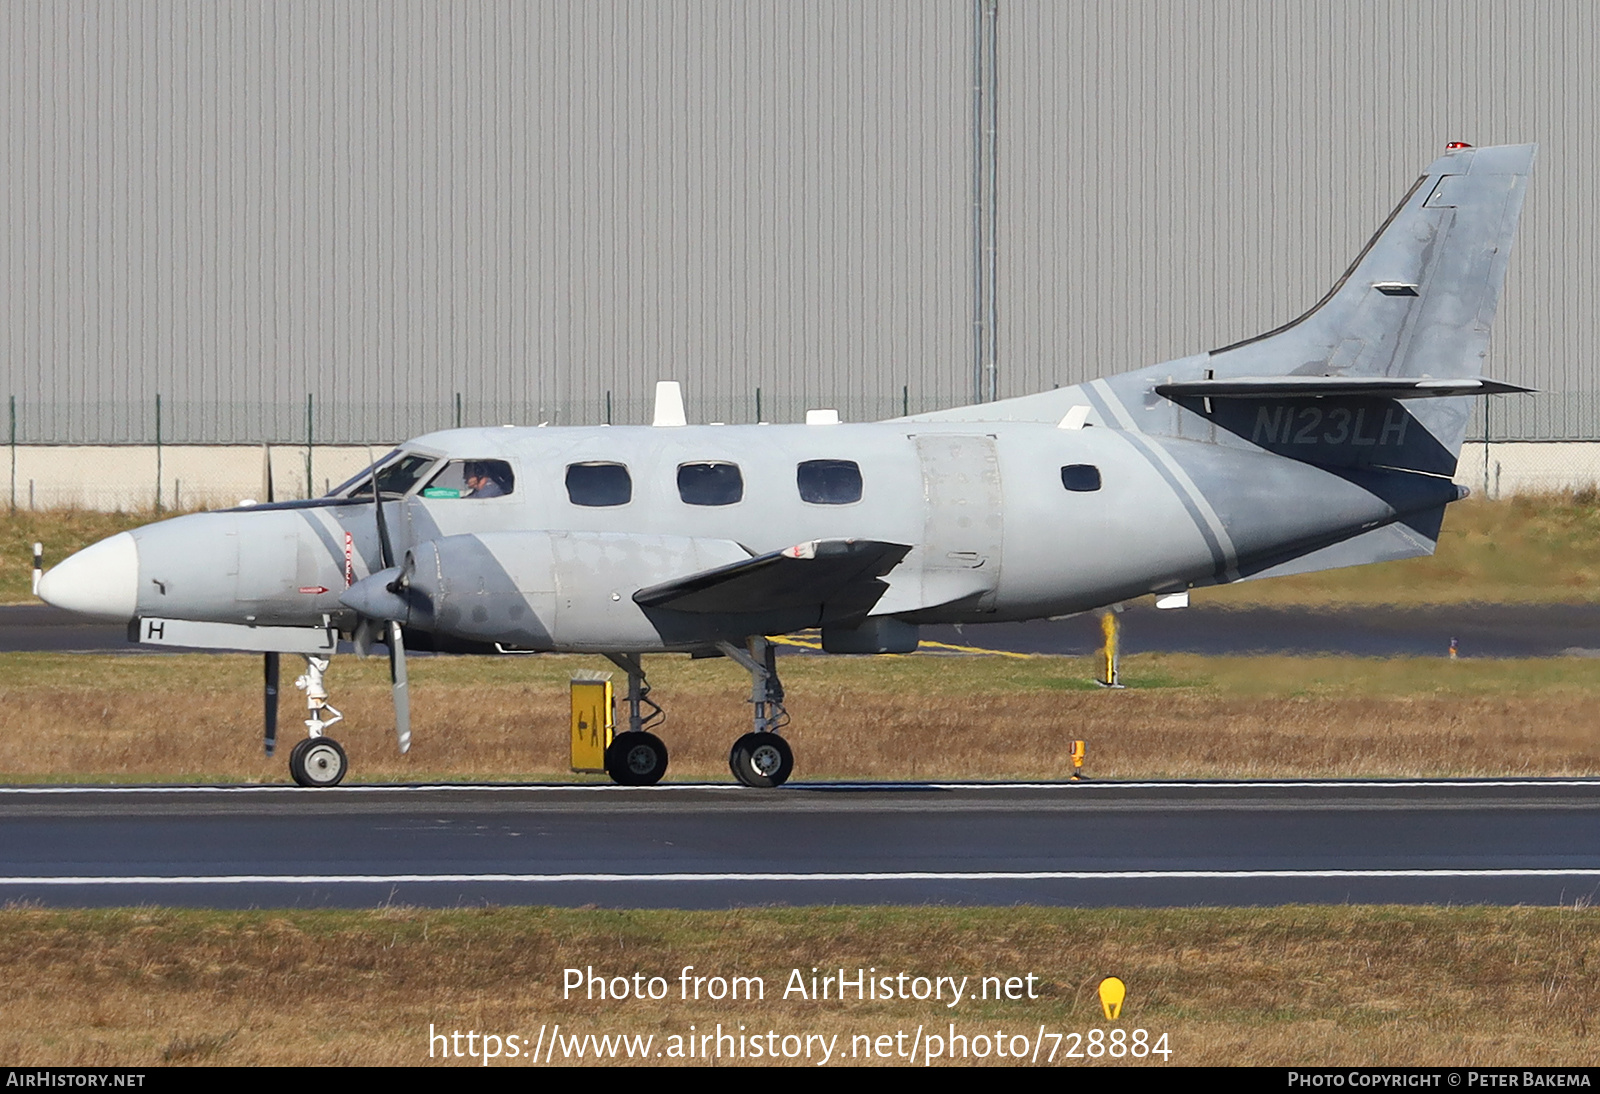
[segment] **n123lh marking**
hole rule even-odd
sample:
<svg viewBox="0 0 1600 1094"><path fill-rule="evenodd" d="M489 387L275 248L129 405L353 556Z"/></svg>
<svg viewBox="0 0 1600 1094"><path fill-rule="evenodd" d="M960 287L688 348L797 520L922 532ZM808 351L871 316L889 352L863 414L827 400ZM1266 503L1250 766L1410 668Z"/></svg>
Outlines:
<svg viewBox="0 0 1600 1094"><path fill-rule="evenodd" d="M1367 408L1337 407L1326 411L1318 407L1280 405L1258 407L1251 443L1274 445L1350 445L1354 447L1403 446L1410 416L1398 406L1385 408L1381 424L1374 429L1369 426Z"/></svg>

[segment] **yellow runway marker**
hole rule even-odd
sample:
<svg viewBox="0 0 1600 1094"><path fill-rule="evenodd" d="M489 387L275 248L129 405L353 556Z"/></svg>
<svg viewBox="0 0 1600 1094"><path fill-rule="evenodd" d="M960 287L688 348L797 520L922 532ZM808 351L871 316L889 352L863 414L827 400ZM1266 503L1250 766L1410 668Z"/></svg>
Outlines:
<svg viewBox="0 0 1600 1094"><path fill-rule="evenodd" d="M814 650L821 650L821 646L820 642L816 642L782 637L772 637L767 640L775 644L791 646Z"/></svg>
<svg viewBox="0 0 1600 1094"><path fill-rule="evenodd" d="M1022 653L959 645L955 645L928 640L923 640L919 645L941 650L980 655L989 655L1022 659L1030 659L1035 655ZM817 641L785 637L770 637L769 641L778 644L813 650L822 650L821 642Z"/></svg>
<svg viewBox="0 0 1600 1094"><path fill-rule="evenodd" d="M1030 659L1034 656L1029 654L976 647L948 644L924 639L920 644L925 647L930 647L957 652L999 656L1020 659Z"/></svg>

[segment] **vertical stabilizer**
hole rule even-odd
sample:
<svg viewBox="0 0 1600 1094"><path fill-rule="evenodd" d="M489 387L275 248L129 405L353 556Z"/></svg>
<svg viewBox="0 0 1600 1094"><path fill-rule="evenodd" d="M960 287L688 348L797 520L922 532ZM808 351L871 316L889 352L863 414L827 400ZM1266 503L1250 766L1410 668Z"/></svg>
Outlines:
<svg viewBox="0 0 1600 1094"><path fill-rule="evenodd" d="M1366 376L1447 378L1480 375L1535 152L1533 145L1451 150L1430 166L1328 294L1305 315L1271 332L1212 351L1209 363L1219 376Z"/></svg>

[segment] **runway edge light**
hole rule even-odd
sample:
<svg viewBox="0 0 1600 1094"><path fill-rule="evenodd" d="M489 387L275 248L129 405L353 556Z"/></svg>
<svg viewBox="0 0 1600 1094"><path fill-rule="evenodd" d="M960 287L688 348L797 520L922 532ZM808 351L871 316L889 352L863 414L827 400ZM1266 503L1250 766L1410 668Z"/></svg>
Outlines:
<svg viewBox="0 0 1600 1094"><path fill-rule="evenodd" d="M1108 1020L1117 1020L1120 1016L1120 1012L1126 993L1125 983L1116 977L1107 977L1101 981L1098 991L1103 1011Z"/></svg>

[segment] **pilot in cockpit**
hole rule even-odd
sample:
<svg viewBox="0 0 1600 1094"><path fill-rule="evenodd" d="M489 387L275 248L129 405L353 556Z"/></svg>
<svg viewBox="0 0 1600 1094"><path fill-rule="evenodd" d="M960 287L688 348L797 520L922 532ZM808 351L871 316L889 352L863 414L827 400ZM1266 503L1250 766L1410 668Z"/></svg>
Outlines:
<svg viewBox="0 0 1600 1094"><path fill-rule="evenodd" d="M461 496L481 499L505 496L507 492L504 486L493 476L491 467L487 461L472 461L467 463L464 473L465 489Z"/></svg>

